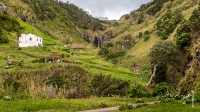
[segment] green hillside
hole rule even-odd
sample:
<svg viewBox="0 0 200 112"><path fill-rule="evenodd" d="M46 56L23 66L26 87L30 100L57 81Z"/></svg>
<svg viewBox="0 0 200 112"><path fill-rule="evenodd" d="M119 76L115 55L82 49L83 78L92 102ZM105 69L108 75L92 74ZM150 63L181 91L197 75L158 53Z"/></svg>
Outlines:
<svg viewBox="0 0 200 112"><path fill-rule="evenodd" d="M199 98L200 86L199 76L200 48L200 20L200 3L196 0L153 0L147 4L143 4L136 10L124 15L118 20L100 20L89 15L88 12L68 2L64 3L57 0L0 0L0 4L6 4L6 11L0 13L0 102L10 100L12 105L14 101L22 101L31 100L35 103L37 99L58 99L52 101L52 105L60 99L73 99L86 98L92 98L97 99L102 97L135 98L140 98L147 97L148 101L159 100L163 103L175 101L176 105L182 104L181 100L185 100L184 98L189 97L188 103L192 103L192 97L188 96L194 89L195 98L195 102L200 102ZM43 46L37 47L19 47L19 38L21 34L28 34L30 33L38 36L43 39ZM27 106L32 105L27 103L26 107L21 107L15 110L24 111L40 111L40 107L31 108ZM74 110L100 108L107 107L103 102L97 106L93 105L80 108ZM119 108L129 108L127 102L117 103L113 105L124 104ZM52 106L47 105L47 111L51 111ZM57 62L55 58L49 58L50 55L55 57L59 57ZM123 101L128 99L119 99Z"/></svg>
<svg viewBox="0 0 200 112"><path fill-rule="evenodd" d="M181 52L180 62L177 62L177 69L175 74L173 71L173 67L169 64L163 65L157 70L156 75L156 79L154 79L154 83L159 83L163 81L165 82L172 83L172 78L174 73L176 76L176 84L178 84L180 88L179 88L184 94L191 91L193 89L197 89L198 87L191 88L200 82L195 82L196 78L192 78L192 84L187 83L187 78L192 76L196 77L198 75L194 75L198 69L197 59L196 59L199 55L195 54L195 50L198 50L199 43L198 39L199 35L198 25L197 18L199 18L198 14L198 0L187 0L183 1L179 0L174 1L172 0L165 0L161 1L157 0L153 0L145 5L141 5L139 9L133 11L129 14L122 16L118 22L118 26L107 28L101 35L111 32L114 37L109 43L104 45L100 51L100 55L103 57L108 57L107 59L130 69L134 68L137 64L145 70L149 71L149 78L153 70L153 64L151 58L148 56L151 51L151 48L155 45L157 41L167 40L173 42ZM123 55L118 55L119 52L125 52ZM114 57L109 58L110 54ZM103 53L109 51L107 54Z"/></svg>

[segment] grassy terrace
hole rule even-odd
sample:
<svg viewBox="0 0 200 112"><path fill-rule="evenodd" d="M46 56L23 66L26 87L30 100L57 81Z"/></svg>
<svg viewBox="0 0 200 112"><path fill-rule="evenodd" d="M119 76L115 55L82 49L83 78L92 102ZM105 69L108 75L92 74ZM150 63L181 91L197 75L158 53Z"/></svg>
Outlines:
<svg viewBox="0 0 200 112"><path fill-rule="evenodd" d="M36 60L37 59L44 58L49 55L53 53L55 53L59 55L64 55L66 56L62 59L65 60L62 64L75 64L81 67L87 71L94 74L99 74L110 75L115 78L120 78L126 80L130 80L132 84L136 80L138 76L128 69L113 64L102 60L101 58L97 56L95 52L87 50L83 51L75 51L71 50L68 52L61 50L63 49L63 45L58 45L58 47L56 48L52 47L54 46L40 47L35 47L21 48L21 51L17 48L11 49L6 50L8 51L0 51L0 56L1 54L0 61L1 62L0 69L2 71L20 71L39 70L46 69L51 66L56 65L52 63L51 64L47 63L33 63L32 61ZM7 59L8 55L12 61L13 61L14 65L11 65L10 69L4 69L7 64ZM19 63L23 60L23 65L19 67Z"/></svg>

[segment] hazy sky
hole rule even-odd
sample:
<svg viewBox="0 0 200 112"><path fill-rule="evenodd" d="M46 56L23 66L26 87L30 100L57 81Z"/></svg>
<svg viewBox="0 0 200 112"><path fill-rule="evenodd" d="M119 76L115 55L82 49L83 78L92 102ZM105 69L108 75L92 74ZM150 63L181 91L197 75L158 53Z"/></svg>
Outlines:
<svg viewBox="0 0 200 112"><path fill-rule="evenodd" d="M122 15L127 14L128 14L132 11L136 9L142 4L147 3L152 0L59 0L65 2L69 1L69 3L72 3L85 10L86 11L88 11L90 15L92 15L94 17L108 17L109 19L110 20L115 19L119 19Z"/></svg>

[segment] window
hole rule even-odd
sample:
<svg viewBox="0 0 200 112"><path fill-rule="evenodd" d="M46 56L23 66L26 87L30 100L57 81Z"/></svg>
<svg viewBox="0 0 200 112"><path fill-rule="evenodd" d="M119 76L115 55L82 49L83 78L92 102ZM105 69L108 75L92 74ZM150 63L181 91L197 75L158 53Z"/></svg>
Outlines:
<svg viewBox="0 0 200 112"><path fill-rule="evenodd" d="M38 42L38 37L37 40Z"/></svg>
<svg viewBox="0 0 200 112"><path fill-rule="evenodd" d="M32 38L30 36L30 41L32 41Z"/></svg>
<svg viewBox="0 0 200 112"><path fill-rule="evenodd" d="M40 41L41 43L41 38Z"/></svg>

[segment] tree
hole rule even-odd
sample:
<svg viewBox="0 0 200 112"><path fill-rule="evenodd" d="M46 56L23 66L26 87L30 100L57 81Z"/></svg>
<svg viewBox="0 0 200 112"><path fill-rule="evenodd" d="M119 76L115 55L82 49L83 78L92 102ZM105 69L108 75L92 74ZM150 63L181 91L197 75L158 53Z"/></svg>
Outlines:
<svg viewBox="0 0 200 112"><path fill-rule="evenodd" d="M152 80L156 73L157 66L160 64L167 65L172 65L175 71L176 71L176 64L179 63L179 59L180 59L179 57L180 53L175 44L171 41L158 41L151 49L149 55L150 59L151 57L151 61L154 65L154 68L153 73L150 78L150 79L146 86L150 86L148 85L151 84ZM173 80L173 84L175 81L175 75L176 73L174 72Z"/></svg>

